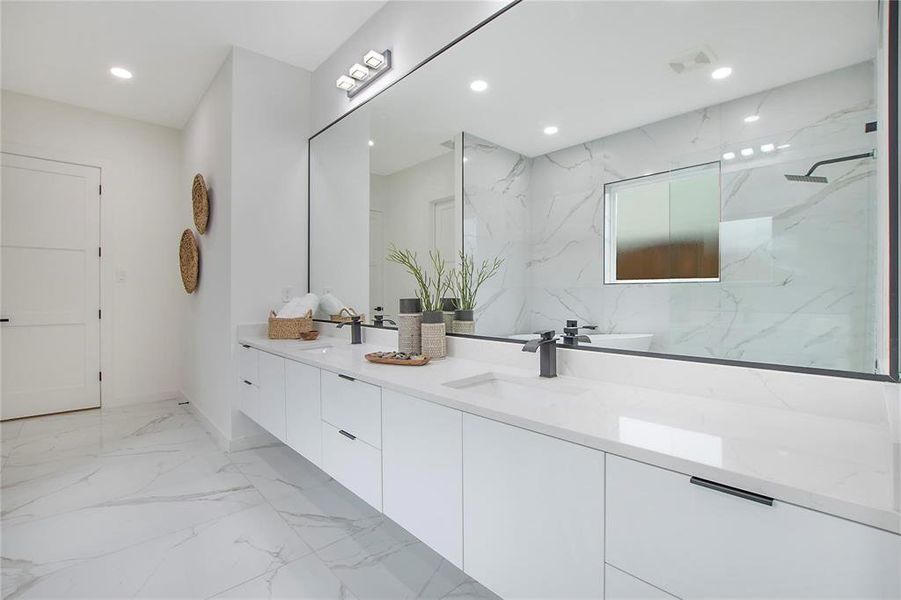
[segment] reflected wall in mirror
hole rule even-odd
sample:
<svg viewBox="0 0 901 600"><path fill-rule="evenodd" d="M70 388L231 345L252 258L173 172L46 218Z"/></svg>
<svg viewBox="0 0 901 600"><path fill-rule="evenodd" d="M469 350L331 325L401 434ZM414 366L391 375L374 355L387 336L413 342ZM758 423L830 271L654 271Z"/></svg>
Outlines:
<svg viewBox="0 0 901 600"><path fill-rule="evenodd" d="M888 263L887 148L884 128L866 126L887 120L885 47L880 45L878 2L683 3L525 2L504 13L311 141L311 282L314 293L331 289L361 311L382 305L390 315L416 289L406 272L384 259L392 244L427 257L430 249L454 258L462 248L477 263L502 258L501 272L482 287L475 312L477 335L523 339L542 329L562 330L567 319L598 327L586 332L596 347L872 373L887 369L887 295L884 280ZM714 79L713 71L730 66L730 77ZM488 89L473 91L473 80L485 80ZM817 14L817 28L808 27L811 10Z"/></svg>

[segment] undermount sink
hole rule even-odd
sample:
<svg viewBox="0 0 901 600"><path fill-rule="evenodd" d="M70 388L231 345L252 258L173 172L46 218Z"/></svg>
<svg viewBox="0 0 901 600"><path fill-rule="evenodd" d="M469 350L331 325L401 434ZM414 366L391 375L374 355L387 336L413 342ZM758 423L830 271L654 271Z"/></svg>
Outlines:
<svg viewBox="0 0 901 600"><path fill-rule="evenodd" d="M512 401L535 400L568 399L586 393L588 389L570 385L554 379L528 378L519 377L489 372L470 377L444 383L445 386L455 389L467 390L486 395Z"/></svg>

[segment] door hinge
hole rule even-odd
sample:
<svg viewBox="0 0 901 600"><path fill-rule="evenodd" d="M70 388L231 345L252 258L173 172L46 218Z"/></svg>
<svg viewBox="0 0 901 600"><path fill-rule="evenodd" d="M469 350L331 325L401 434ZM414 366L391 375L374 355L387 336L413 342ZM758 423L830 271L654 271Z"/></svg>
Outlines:
<svg viewBox="0 0 901 600"><path fill-rule="evenodd" d="M102 184L99 184L98 187L98 195L102 195Z"/></svg>
<svg viewBox="0 0 901 600"><path fill-rule="evenodd" d="M102 319L102 310L100 309L98 309L98 319Z"/></svg>
<svg viewBox="0 0 901 600"><path fill-rule="evenodd" d="M102 257L102 247L98 247L98 257Z"/></svg>
<svg viewBox="0 0 901 600"><path fill-rule="evenodd" d="M99 371L98 373L98 377L99 381L102 381L102 371Z"/></svg>

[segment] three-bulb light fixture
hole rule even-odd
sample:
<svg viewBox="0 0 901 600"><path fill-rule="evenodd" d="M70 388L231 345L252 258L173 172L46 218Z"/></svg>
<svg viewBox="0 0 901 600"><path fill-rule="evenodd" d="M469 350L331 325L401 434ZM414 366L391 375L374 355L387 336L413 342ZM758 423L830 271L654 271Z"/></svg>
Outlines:
<svg viewBox="0 0 901 600"><path fill-rule="evenodd" d="M351 66L347 75L341 75L336 82L336 87L346 92L348 97L352 97L367 87L391 68L391 50L380 52L371 49L363 58L361 63L356 63Z"/></svg>

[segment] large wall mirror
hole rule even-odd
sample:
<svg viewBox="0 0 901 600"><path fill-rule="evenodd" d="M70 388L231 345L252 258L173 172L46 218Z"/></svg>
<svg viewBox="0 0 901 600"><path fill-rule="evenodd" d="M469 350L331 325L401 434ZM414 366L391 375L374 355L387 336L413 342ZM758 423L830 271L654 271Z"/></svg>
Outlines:
<svg viewBox="0 0 901 600"><path fill-rule="evenodd" d="M462 253L477 264L502 259L500 271L480 288L475 309L475 335L522 340L543 329L561 330L570 318L591 327L585 347L879 375L890 375L890 312L887 274L894 260L890 245L887 128L889 108L884 6L877 1L689 2L525 2L517 4L310 140L310 282L313 293L329 292L370 318L376 306L394 316L400 299L415 295L413 279L386 257L392 247L415 251L426 263L430 250L457 264Z"/></svg>

